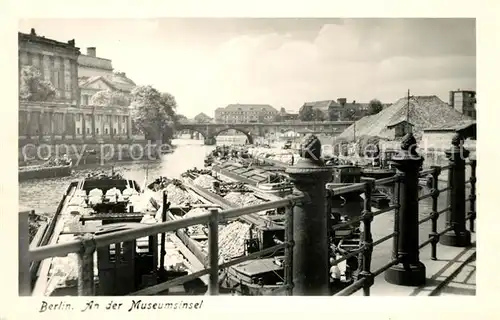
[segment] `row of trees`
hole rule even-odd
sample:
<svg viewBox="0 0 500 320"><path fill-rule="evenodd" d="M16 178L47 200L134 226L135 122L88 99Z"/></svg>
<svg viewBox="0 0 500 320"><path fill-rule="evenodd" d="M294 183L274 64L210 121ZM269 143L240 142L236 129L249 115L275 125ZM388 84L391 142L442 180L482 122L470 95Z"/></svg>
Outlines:
<svg viewBox="0 0 500 320"><path fill-rule="evenodd" d="M139 86L133 89L130 95L120 91L113 91L109 90L99 91L90 98L90 104L98 106L132 106L132 121L133 131L143 133L147 139L154 140L161 140L165 143L170 141L173 136L175 124L182 118L176 114L177 108L177 104L174 96L168 93L163 93L149 85L147 86ZM54 99L56 95L56 89L50 81L44 79L41 73L36 67L30 66L26 66L21 69L20 78L19 99L23 101L50 101Z"/></svg>
<svg viewBox="0 0 500 320"><path fill-rule="evenodd" d="M383 108L382 103L378 99L374 99L369 102L368 113L366 114L358 108L348 107L343 110L342 115L340 115L337 109L331 106L330 106L326 115L322 110L310 106L304 106L299 112L299 119L302 121L340 121L338 120L354 121L359 119L365 115L373 115L379 113Z"/></svg>

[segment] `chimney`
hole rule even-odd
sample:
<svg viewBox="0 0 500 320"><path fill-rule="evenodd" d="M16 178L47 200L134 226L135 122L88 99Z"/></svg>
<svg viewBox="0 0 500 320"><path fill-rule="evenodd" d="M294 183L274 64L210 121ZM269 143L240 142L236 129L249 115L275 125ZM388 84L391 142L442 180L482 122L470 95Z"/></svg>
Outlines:
<svg viewBox="0 0 500 320"><path fill-rule="evenodd" d="M347 98L338 98L337 101L340 105L344 106L345 105L347 100L345 99Z"/></svg>
<svg viewBox="0 0 500 320"><path fill-rule="evenodd" d="M87 55L92 57L96 57L96 47L87 47Z"/></svg>
<svg viewBox="0 0 500 320"><path fill-rule="evenodd" d="M454 107L454 91L450 91L449 94L449 105L452 107Z"/></svg>
<svg viewBox="0 0 500 320"><path fill-rule="evenodd" d="M30 35L35 36L36 36L36 33L34 28L31 28L31 30Z"/></svg>

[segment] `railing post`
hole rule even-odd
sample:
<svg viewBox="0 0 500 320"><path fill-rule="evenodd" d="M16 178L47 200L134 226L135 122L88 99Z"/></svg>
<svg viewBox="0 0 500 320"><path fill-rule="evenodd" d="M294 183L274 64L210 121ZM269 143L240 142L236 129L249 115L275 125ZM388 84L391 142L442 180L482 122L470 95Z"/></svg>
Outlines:
<svg viewBox="0 0 500 320"><path fill-rule="evenodd" d="M218 209L211 209L210 211L211 215L209 221L209 261L210 265L209 284L208 288L209 290L209 295L219 295L219 245L218 241L219 235L218 225L219 219L219 214Z"/></svg>
<svg viewBox="0 0 500 320"><path fill-rule="evenodd" d="M304 194L304 199L295 205L293 209L293 234L294 240L292 273L293 281L293 295L329 295L329 248L327 228L328 218L325 205L326 193L325 183L331 179L331 169L325 166L321 158L321 143L315 135L308 135L301 144L300 157L294 166L287 167L286 172L291 178L296 188Z"/></svg>
<svg viewBox="0 0 500 320"><path fill-rule="evenodd" d="M471 168L470 185L471 183L469 199L470 201L470 208L469 215L470 213L469 224L469 228L470 232L474 232L475 231L474 224L476 217L476 183L477 179L476 176L476 172L477 160L475 159L471 159L471 163L470 164Z"/></svg>
<svg viewBox="0 0 500 320"><path fill-rule="evenodd" d="M30 211L20 211L18 217L18 233L19 231L18 237L19 241L18 246L18 273L19 289L18 287L19 296L29 296L31 292L31 283L30 266L31 262L29 256L29 247L30 243L29 236L29 217Z"/></svg>
<svg viewBox="0 0 500 320"><path fill-rule="evenodd" d="M413 134L409 133L403 140L400 153L394 156L391 161L399 173L405 173L402 177L402 183L399 184L400 203L399 232L397 242L399 247L394 250L397 254L395 258L399 258L399 263L393 266L385 272L385 280L392 284L411 286L418 286L424 284L426 279L426 269L423 263L419 259L419 234L418 213L419 209L418 196L418 190L419 172L423 162L423 157L416 152L417 144Z"/></svg>
<svg viewBox="0 0 500 320"><path fill-rule="evenodd" d="M448 181L449 189L447 194L450 208L446 215L446 226L453 229L440 236L440 243L447 246L460 247L465 247L471 244L471 233L466 229L465 212L466 203L465 202L465 160L470 152L463 147L463 139L458 133L453 137L451 149L445 151L446 156L452 166L449 170Z"/></svg>
<svg viewBox="0 0 500 320"><path fill-rule="evenodd" d="M95 295L94 274L94 253L96 249L96 245L93 234L86 234L81 237L81 249L78 253L78 296L91 296Z"/></svg>
<svg viewBox="0 0 500 320"><path fill-rule="evenodd" d="M293 260L293 249L294 245L293 230L293 206L290 205L286 207L285 218L286 225L285 226L285 241L287 245L285 249L285 259L284 268L285 284L288 288L287 289L287 295L293 295L293 276L292 272Z"/></svg>
<svg viewBox="0 0 500 320"><path fill-rule="evenodd" d="M363 214L363 234L362 232L363 239L363 243L364 249L362 255L362 263L361 267L360 278L366 278L363 287L363 292L364 296L370 296L370 288L374 281L373 276L371 272L371 262L373 250L373 239L371 229L371 223L373 220L373 214L371 210L371 204L372 192L375 186L375 179L371 178L362 178L362 180L365 184L365 190L364 192L365 196Z"/></svg>
<svg viewBox="0 0 500 320"><path fill-rule="evenodd" d="M441 166L432 166L433 171L432 174L432 188L431 192L432 196L432 201L431 224L431 232L428 236L432 238L431 247L431 260L437 260L437 244L439 241L439 236L437 230L437 224L439 216L437 212L438 210L438 201L440 192L439 191L439 176L441 172Z"/></svg>

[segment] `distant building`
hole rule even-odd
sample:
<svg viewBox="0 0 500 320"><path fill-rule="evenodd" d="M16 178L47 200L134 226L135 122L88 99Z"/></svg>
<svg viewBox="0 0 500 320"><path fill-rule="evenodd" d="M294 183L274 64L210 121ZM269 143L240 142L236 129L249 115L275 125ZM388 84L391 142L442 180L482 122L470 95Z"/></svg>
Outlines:
<svg viewBox="0 0 500 320"><path fill-rule="evenodd" d="M204 113L202 112L194 117L194 120L198 123L208 123L212 122L213 119Z"/></svg>
<svg viewBox="0 0 500 320"><path fill-rule="evenodd" d="M20 145L27 143L31 140L43 140L50 141L76 139L81 142L87 140L99 140L106 137L110 141L130 138L131 133L130 112L128 108L118 106L102 107L88 106L82 103L79 84L80 50L75 45L75 41L71 40L66 43L50 39L37 35L33 28L29 34L18 33L19 67L19 72L26 66L32 66L39 70L45 80L51 82L56 90L55 98L48 101L31 101L20 100L19 107L19 133ZM19 82L21 83L21 73L19 73ZM118 81L113 81L115 88Z"/></svg>
<svg viewBox="0 0 500 320"><path fill-rule="evenodd" d="M118 91L122 92L128 96L136 85L132 80L128 78L124 72L113 71L112 60L99 57L96 56L96 47L88 47L86 55L81 54L78 59L78 70L80 95L80 103L83 105L90 105L90 98L96 93L103 90Z"/></svg>
<svg viewBox="0 0 500 320"><path fill-rule="evenodd" d="M35 29L31 29L30 34L18 32L19 68L19 74L23 66L33 66L39 70L44 78L52 83L56 90L56 95L55 100L62 103L67 103L75 105L78 103L78 79L77 60L80 53L79 48L75 46L75 41L61 42L36 35Z"/></svg>
<svg viewBox="0 0 500 320"><path fill-rule="evenodd" d="M223 108L217 108L215 111L215 121L219 123L252 123L269 122L273 122L275 118L278 113L278 111L270 105L266 104L231 104Z"/></svg>
<svg viewBox="0 0 500 320"><path fill-rule="evenodd" d="M476 91L464 90L458 90L456 91L450 91L449 96L449 102L450 106L459 112L476 120Z"/></svg>
<svg viewBox="0 0 500 320"><path fill-rule="evenodd" d="M326 100L310 102L305 102L302 106L300 110L304 108L309 106L313 108L313 110L320 110L323 114L326 120L339 121L349 121L358 120L365 116L369 114L369 103L359 103L354 100L348 103L346 98L339 98L336 100ZM383 107L385 108L391 104L383 104Z"/></svg>

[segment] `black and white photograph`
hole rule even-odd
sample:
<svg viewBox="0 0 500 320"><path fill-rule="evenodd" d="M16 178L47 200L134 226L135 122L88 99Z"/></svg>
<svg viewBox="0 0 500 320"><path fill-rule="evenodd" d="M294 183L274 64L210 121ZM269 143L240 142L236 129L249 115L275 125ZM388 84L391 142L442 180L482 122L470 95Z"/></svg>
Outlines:
<svg viewBox="0 0 500 320"><path fill-rule="evenodd" d="M160 17L156 18L25 18L18 20L18 204L19 296L44 298L37 312L78 308L50 297L105 296L201 296L174 303L169 300L152 304L143 298L123 301L123 311L158 309L202 309L205 296L476 296L476 99L476 18L192 18ZM97 308L89 302L79 309Z"/></svg>

